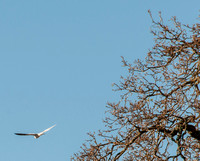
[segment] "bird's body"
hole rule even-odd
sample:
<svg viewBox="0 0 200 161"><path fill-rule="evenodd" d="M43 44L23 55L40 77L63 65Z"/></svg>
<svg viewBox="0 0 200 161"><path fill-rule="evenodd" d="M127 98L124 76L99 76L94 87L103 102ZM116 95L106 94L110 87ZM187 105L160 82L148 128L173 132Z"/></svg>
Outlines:
<svg viewBox="0 0 200 161"><path fill-rule="evenodd" d="M48 131L57 125L54 125L49 128L39 133L14 133L17 135L26 136L30 136L28 135L34 136L35 139L39 138L40 136L44 135L44 133Z"/></svg>

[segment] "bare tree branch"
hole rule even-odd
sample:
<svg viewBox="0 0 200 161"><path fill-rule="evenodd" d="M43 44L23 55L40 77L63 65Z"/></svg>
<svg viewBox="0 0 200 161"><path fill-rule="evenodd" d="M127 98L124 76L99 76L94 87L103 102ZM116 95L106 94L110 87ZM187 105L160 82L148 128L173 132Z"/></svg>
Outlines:
<svg viewBox="0 0 200 161"><path fill-rule="evenodd" d="M133 160L137 161L142 160L150 161L173 160L198 160L200 157L200 129L199 125L200 121L200 91L199 87L200 79L200 24L197 23L191 26L182 24L174 17L171 18L170 25L166 25L160 13L158 22L154 18L149 10L150 17L152 21L152 28L151 32L154 36L155 44L151 50L147 54L145 60L137 60L132 64L127 61L122 57L123 66L127 68L129 73L127 76L121 77L120 84L114 84L115 91L119 91L122 95L121 99L116 103L107 103L107 115L104 121L106 128L98 132L97 135L93 134L89 134L91 140L84 144L81 151L75 154L71 160L93 160L97 161L108 160Z"/></svg>

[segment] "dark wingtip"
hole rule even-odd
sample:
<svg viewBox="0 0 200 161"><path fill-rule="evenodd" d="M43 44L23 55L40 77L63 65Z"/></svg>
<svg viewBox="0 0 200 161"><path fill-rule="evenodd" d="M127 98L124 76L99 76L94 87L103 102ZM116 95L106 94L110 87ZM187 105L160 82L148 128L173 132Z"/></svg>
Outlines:
<svg viewBox="0 0 200 161"><path fill-rule="evenodd" d="M16 135L22 135L24 134L18 133L13 133Z"/></svg>

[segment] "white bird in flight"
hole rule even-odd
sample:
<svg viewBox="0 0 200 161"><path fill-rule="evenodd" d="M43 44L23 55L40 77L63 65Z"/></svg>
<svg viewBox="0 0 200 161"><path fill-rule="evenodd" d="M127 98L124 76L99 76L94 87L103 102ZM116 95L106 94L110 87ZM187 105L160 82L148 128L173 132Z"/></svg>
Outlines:
<svg viewBox="0 0 200 161"><path fill-rule="evenodd" d="M39 138L40 136L44 135L44 133L48 131L57 125L54 125L45 130L39 133L30 133L24 134L26 133L14 133L17 135L27 136L30 135L34 136L35 139Z"/></svg>

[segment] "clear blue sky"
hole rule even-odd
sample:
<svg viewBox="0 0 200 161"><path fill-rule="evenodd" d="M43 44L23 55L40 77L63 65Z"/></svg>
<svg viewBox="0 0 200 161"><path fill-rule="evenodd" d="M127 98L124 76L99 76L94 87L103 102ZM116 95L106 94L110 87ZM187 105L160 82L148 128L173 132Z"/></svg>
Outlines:
<svg viewBox="0 0 200 161"><path fill-rule="evenodd" d="M80 149L81 144L87 139L87 132L96 130L103 127L102 119L104 118L106 101L117 101L118 97L121 93L113 93L111 84L120 80L120 75L125 75L125 69L121 67L121 60L120 56L124 56L127 60L132 61L139 58L144 58L148 50L153 44L153 39L150 32L151 21L146 10L150 9L155 17L158 17L158 11L162 11L164 19L167 20L172 16L177 16L178 19L186 23L195 23L199 14L200 0L195 0L191 1L185 0L170 0L166 1L154 0L82 0L7 0L0 0L0 123L1 127L0 142L0 161L69 161L71 156ZM57 126L37 140L32 137L23 137L14 135L15 132L39 132L53 125L57 123Z"/></svg>

